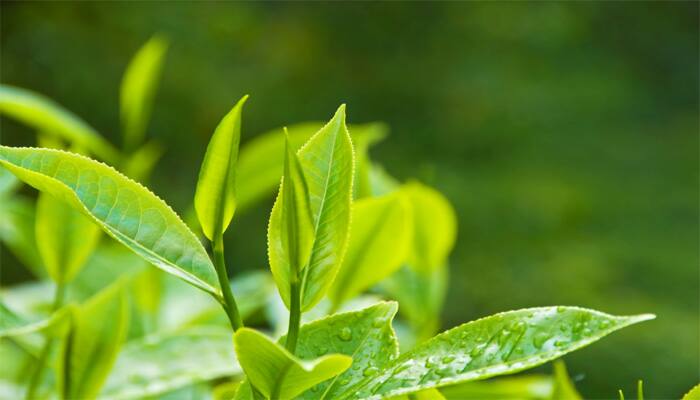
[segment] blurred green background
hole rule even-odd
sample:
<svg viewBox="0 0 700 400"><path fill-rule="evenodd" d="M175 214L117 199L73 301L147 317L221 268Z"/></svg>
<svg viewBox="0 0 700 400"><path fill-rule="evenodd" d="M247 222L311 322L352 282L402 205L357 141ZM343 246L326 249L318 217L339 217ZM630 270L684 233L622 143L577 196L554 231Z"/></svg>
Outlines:
<svg viewBox="0 0 700 400"><path fill-rule="evenodd" d="M122 73L132 55L153 33L163 32L171 43L148 135L167 144L168 150L153 175L151 188L182 212L190 204L201 159L215 124L242 94L252 94L244 115L244 141L270 128L302 121L327 119L342 101L348 104L348 122L386 121L392 136L373 150L373 157L401 179L415 177L445 192L459 215L459 239L451 260L451 285L444 313L444 327L507 309L556 304L579 305L618 314L657 313L658 320L623 331L565 359L580 391L588 398L613 398L620 387L631 397L637 378L644 378L647 398L677 398L700 379L700 325L698 265L698 107L698 2L363 3L146 3L124 2L68 3L3 2L1 6L1 82L42 92L78 114L115 143L119 141L118 91ZM266 268L265 232L271 200L237 218L229 232L229 259L239 268ZM2 144L33 145L34 132L3 118ZM3 284L20 281L29 277L7 251L2 251Z"/></svg>

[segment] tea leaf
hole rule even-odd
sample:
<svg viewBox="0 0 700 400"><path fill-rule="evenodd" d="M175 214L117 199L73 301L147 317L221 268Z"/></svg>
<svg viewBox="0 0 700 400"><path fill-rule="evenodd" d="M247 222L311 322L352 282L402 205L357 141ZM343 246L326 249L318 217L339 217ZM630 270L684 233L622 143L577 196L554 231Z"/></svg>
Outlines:
<svg viewBox="0 0 700 400"><path fill-rule="evenodd" d="M554 381L553 392L551 398L553 400L581 400L582 396L577 391L569 376L564 362L560 360L557 360L553 363L554 367Z"/></svg>
<svg viewBox="0 0 700 400"><path fill-rule="evenodd" d="M164 57L168 47L167 41L162 36L154 36L139 49L129 64L124 74L120 90L120 110L125 144L127 149L133 149L141 143L145 135L147 126L150 116Z"/></svg>
<svg viewBox="0 0 700 400"><path fill-rule="evenodd" d="M59 388L63 398L74 399L94 398L99 392L116 360L118 352L127 333L128 315L128 305L123 287L122 282L117 282L92 298L73 312L71 327L66 338L61 352L59 368Z"/></svg>
<svg viewBox="0 0 700 400"><path fill-rule="evenodd" d="M443 396L441 392L434 388L432 389L428 389L420 391L411 394L392 397L391 396L390 400L446 400L445 396Z"/></svg>
<svg viewBox="0 0 700 400"><path fill-rule="evenodd" d="M285 140L284 130L280 128L256 136L242 146L239 157L238 174L236 179L238 203L240 209L246 208L273 192L279 187L280 179L283 173ZM360 180L359 159L361 155L360 151L377 142L386 135L386 125L379 123L369 123L365 124L353 124L348 127L355 149L358 165L357 175ZM288 136L292 149L297 150L325 125L319 122L307 122L288 126Z"/></svg>
<svg viewBox="0 0 700 400"><path fill-rule="evenodd" d="M232 347L230 330L225 328L207 327L152 335L126 344L120 354L105 386L99 397L106 400L140 399L161 394L199 382L235 375L241 372Z"/></svg>
<svg viewBox="0 0 700 400"><path fill-rule="evenodd" d="M39 252L49 275L53 281L59 284L64 284L70 282L80 270L97 245L100 235L100 229L86 216L67 204L47 193L40 193L37 201L36 216L36 241Z"/></svg>
<svg viewBox="0 0 700 400"><path fill-rule="evenodd" d="M382 302L359 311L337 314L306 324L301 327L296 353L301 359L310 359L332 353L342 354L352 357L352 367L333 379L322 383L300 395L297 399L333 399L346 388L352 386L372 374L380 371L398 356L398 343L392 327L392 320L397 311L398 305L394 302ZM280 342L285 342L283 337Z"/></svg>
<svg viewBox="0 0 700 400"><path fill-rule="evenodd" d="M352 215L352 229L347 251L341 267L328 295L334 304L338 305L351 298L390 275L399 268L404 261L409 248L412 232L411 216L409 207L401 192L374 198L366 198L356 201L353 206Z"/></svg>
<svg viewBox="0 0 700 400"><path fill-rule="evenodd" d="M268 248L271 269L280 292L289 292L292 284L300 285L300 272L307 266L314 239L314 228L310 208L308 187L297 156L292 150L287 138L285 150L285 159L284 176L279 193L271 214L268 235Z"/></svg>
<svg viewBox="0 0 700 400"><path fill-rule="evenodd" d="M212 241L214 237L216 226L222 234L228 226L234 214L236 207L236 196L235 192L236 178L236 168L240 138L242 108L249 96L244 96L221 121L217 127L209 143L200 171L194 201L195 209L204 233Z"/></svg>
<svg viewBox="0 0 700 400"><path fill-rule="evenodd" d="M4 169L0 169L0 197L3 197L11 193L20 185L20 181L12 174L8 171Z"/></svg>
<svg viewBox="0 0 700 400"><path fill-rule="evenodd" d="M545 307L506 312L464 324L441 334L402 355L387 368L346 391L341 399L377 398L412 393L416 391L516 372L542 364L590 344L619 329L636 323L654 318L652 314L624 317L617 317L595 311L572 307Z"/></svg>
<svg viewBox="0 0 700 400"><path fill-rule="evenodd" d="M350 129L354 147L356 164L355 174L354 197L357 199L373 195L371 175L372 164L369 157L369 148L373 145L383 140L388 135L388 129L384 124L378 123L363 125L359 127L353 126Z"/></svg>
<svg viewBox="0 0 700 400"><path fill-rule="evenodd" d="M98 157L108 162L115 163L119 158L119 152L86 123L51 100L39 94L23 89L7 85L0 85L0 114L5 114L26 124L44 133L57 136L73 144L83 147Z"/></svg>
<svg viewBox="0 0 700 400"><path fill-rule="evenodd" d="M200 242L168 205L141 185L127 178L108 166L79 155L57 150L30 148L15 148L0 146L0 165L6 168L31 186L60 198L90 217L108 234L154 265L216 296L220 295L217 278L212 264Z"/></svg>
<svg viewBox="0 0 700 400"><path fill-rule="evenodd" d="M39 255L36 241L35 228L35 203L24 196L14 195L9 195L0 199L0 241L37 277L42 278L46 277L47 273ZM7 170L0 168L3 172Z"/></svg>
<svg viewBox="0 0 700 400"><path fill-rule="evenodd" d="M235 349L240 363L248 379L261 393L269 398L280 399L290 399L321 382L333 377L346 370L353 361L350 357L338 354L326 355L316 359L308 361L298 359L281 346L275 343L259 332L248 328L242 328L237 331L234 336Z"/></svg>
<svg viewBox="0 0 700 400"><path fill-rule="evenodd" d="M347 246L350 224L350 212L352 197L354 158L351 140L345 124L345 107L341 106L330 122L318 132L299 150L298 155L308 186L310 203L315 225L314 241L308 266L303 270L301 310L305 311L314 306L325 294L331 284L341 264ZM283 299L290 297L287 291L281 291ZM277 261L271 256L271 263Z"/></svg>
<svg viewBox="0 0 700 400"><path fill-rule="evenodd" d="M700 400L700 384L699 384L694 387L687 393L683 396L682 400Z"/></svg>
<svg viewBox="0 0 700 400"><path fill-rule="evenodd" d="M435 335L440 324L439 318L447 291L449 270L446 265L435 269L420 271L404 266L388 278L381 282L381 288L392 298L399 302L401 315L408 320L417 340L421 341Z"/></svg>
<svg viewBox="0 0 700 400"><path fill-rule="evenodd" d="M415 182L405 185L404 189L413 212L414 232L412 251L409 255L409 265L418 270L428 270L438 268L445 264L450 251L454 245L456 237L456 216L451 206L444 196L435 190L424 185Z"/></svg>
<svg viewBox="0 0 700 400"><path fill-rule="evenodd" d="M36 321L28 321L14 312L0 301L0 338L26 335L32 333L46 331L53 331L57 332L61 330L60 325L65 322L69 312L69 308L64 308L54 313L47 318Z"/></svg>

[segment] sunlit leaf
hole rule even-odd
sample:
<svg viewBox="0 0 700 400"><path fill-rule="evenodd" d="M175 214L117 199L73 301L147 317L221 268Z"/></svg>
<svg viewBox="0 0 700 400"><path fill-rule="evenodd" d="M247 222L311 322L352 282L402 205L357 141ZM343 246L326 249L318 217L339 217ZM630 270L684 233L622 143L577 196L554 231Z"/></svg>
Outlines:
<svg viewBox="0 0 700 400"><path fill-rule="evenodd" d="M554 375L553 373L554 382L551 400L581 400L582 396L577 391L569 376L565 365L563 361L558 360L553 363L554 367Z"/></svg>
<svg viewBox="0 0 700 400"><path fill-rule="evenodd" d="M127 149L132 149L140 145L145 135L150 116L164 57L166 53L168 45L167 41L161 36L154 36L142 46L132 59L125 72L120 89L120 108L125 144Z"/></svg>
<svg viewBox="0 0 700 400"><path fill-rule="evenodd" d="M328 295L335 304L340 304L387 277L397 270L405 260L409 248L412 232L411 215L409 207L401 192L374 198L365 198L357 201L353 204L352 217L352 229L347 251L341 267Z"/></svg>
<svg viewBox="0 0 700 400"><path fill-rule="evenodd" d="M57 150L30 148L15 148L0 146L0 165L8 169L22 180L40 190L60 198L90 217L108 234L154 265L171 273L212 294L219 295L218 281L212 264L200 242L168 205L141 185L127 178L108 166L82 156Z"/></svg>
<svg viewBox="0 0 700 400"><path fill-rule="evenodd" d="M242 146L239 159L237 181L237 195L240 208L246 208L268 195L272 194L279 186L280 178L283 174L285 139L284 129L280 128L256 136ZM361 155L360 150L364 149L381 140L386 134L387 128L383 123L368 123L366 124L354 124L347 126L356 149L356 156L358 160ZM292 148L297 150L315 133L325 125L320 122L306 122L287 126L289 139ZM360 179L360 170L359 165L355 175Z"/></svg>
<svg viewBox="0 0 700 400"><path fill-rule="evenodd" d="M617 317L595 311L571 307L545 307L506 312L464 324L443 333L419 345L411 351L403 354L388 367L351 388L337 398L348 399L373 399L411 393L422 390L516 372L542 364L590 344L619 329L636 323L654 318L653 314L627 317Z"/></svg>
<svg viewBox="0 0 700 400"><path fill-rule="evenodd" d="M350 216L354 160L352 144L345 122L345 107L341 106L329 123L313 136L297 153L308 185L310 204L315 224L314 241L308 266L304 270L301 307L303 311L310 309L323 297L333 281L342 261L347 246L350 224ZM288 299L289 293L281 290L283 299ZM271 263L276 258L271 256Z"/></svg>
<svg viewBox="0 0 700 400"><path fill-rule="evenodd" d="M313 360L300 360L285 349L257 331L247 328L241 328L234 334L234 341L238 360L250 381L261 393L269 398L280 399L291 399L317 384L333 377L346 370L353 361L350 357L338 354L326 355Z"/></svg>
<svg viewBox="0 0 700 400"><path fill-rule="evenodd" d="M51 100L39 94L23 89L7 85L0 85L0 113L18 120L44 133L57 136L70 143L83 147L99 158L112 163L118 161L119 155L117 150L86 123Z"/></svg>
<svg viewBox="0 0 700 400"><path fill-rule="evenodd" d="M99 398L104 399L139 399L164 393L196 383L242 373L233 349L230 329L210 327L208 328L194 328L183 331L151 335L139 340L130 342L124 346Z"/></svg>
<svg viewBox="0 0 700 400"><path fill-rule="evenodd" d="M241 126L241 113L248 96L244 96L221 121L217 127L209 143L199 174L194 201L195 209L204 233L212 241L218 228L222 234L228 226L234 214L236 207L236 174Z"/></svg>
<svg viewBox="0 0 700 400"><path fill-rule="evenodd" d="M285 158L284 175L278 197L275 203L271 214L268 232L268 251L271 269L278 287L281 293L289 293L292 284L300 285L301 272L307 265L314 241L314 224L311 213L308 187L297 156L293 151L288 140L285 149ZM289 299L284 298L289 306Z"/></svg>
<svg viewBox="0 0 700 400"><path fill-rule="evenodd" d="M73 312L71 326L63 345L59 362L59 390L63 398L72 399L80 399L93 398L98 394L116 360L118 352L126 336L128 320L128 306L122 282L118 282L101 292Z"/></svg>
<svg viewBox="0 0 700 400"><path fill-rule="evenodd" d="M64 202L47 193L40 193L37 201L36 214L36 241L39 252L49 275L54 282L61 284L69 283L80 270L97 245L100 235L100 229L91 219Z"/></svg>
<svg viewBox="0 0 700 400"><path fill-rule="evenodd" d="M428 270L438 268L445 264L450 251L454 245L456 237L456 217L452 207L442 194L433 189L419 183L414 182L406 185L404 189L413 212L414 232L412 251L409 255L409 265L419 270Z"/></svg>
<svg viewBox="0 0 700 400"><path fill-rule="evenodd" d="M352 358L352 367L333 379L322 383L303 393L297 399L333 399L347 387L351 386L383 368L398 356L398 344L392 326L392 320L397 310L397 304L393 302L382 302L358 311L337 314L306 324L301 327L295 355L303 359L310 359L332 353L346 355Z"/></svg>
<svg viewBox="0 0 700 400"><path fill-rule="evenodd" d="M12 192L20 185L20 181L10 172L4 169L0 169L0 197L3 197L8 194Z"/></svg>
<svg viewBox="0 0 700 400"><path fill-rule="evenodd" d="M395 396L390 398L390 400L446 400L445 396L443 396L441 392L436 389L432 388L433 389L428 389L419 391L411 394Z"/></svg>
<svg viewBox="0 0 700 400"><path fill-rule="evenodd" d="M373 195L371 174L372 166L369 156L369 148L373 145L381 141L387 136L388 129L385 125L378 123L361 126L357 128L354 126L350 127L351 137L352 135L355 154L356 165L355 172L354 197L357 199Z"/></svg>
<svg viewBox="0 0 700 400"><path fill-rule="evenodd" d="M682 400L700 400L700 384L699 384L694 387L687 393L683 396Z"/></svg>

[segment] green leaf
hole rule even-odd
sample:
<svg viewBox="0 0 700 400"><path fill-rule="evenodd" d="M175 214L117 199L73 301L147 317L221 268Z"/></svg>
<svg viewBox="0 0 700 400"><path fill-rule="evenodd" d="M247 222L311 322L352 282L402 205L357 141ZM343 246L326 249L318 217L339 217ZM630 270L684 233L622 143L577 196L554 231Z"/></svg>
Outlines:
<svg viewBox="0 0 700 400"><path fill-rule="evenodd" d="M161 394L199 382L240 374L241 370L236 359L231 341L230 329L214 327L207 328L195 328L177 332L155 334L126 344L120 354L105 386L99 397L106 400L137 399Z"/></svg>
<svg viewBox="0 0 700 400"><path fill-rule="evenodd" d="M314 225L314 240L308 266L302 271L301 306L302 312L312 308L325 294L332 282L339 268L346 249L349 231L354 159L351 140L345 124L345 107L341 106L329 123L314 135L297 153L307 184ZM279 224L282 220L273 212L280 209L278 198L270 220L269 253L270 266L273 271L281 271L285 261L284 255L276 251L282 247L279 241L283 238L274 236L275 232L281 232ZM281 285L278 279L278 285L282 298L289 307L290 291L289 285Z"/></svg>
<svg viewBox="0 0 700 400"><path fill-rule="evenodd" d="M564 362L560 360L557 360L553 363L554 367L554 384L551 399L554 400L582 400L582 396L577 391L569 376Z"/></svg>
<svg viewBox="0 0 700 400"><path fill-rule="evenodd" d="M369 399L412 393L417 391L521 371L547 362L592 343L617 330L636 323L654 318L652 314L624 317L617 317L595 311L572 307L545 307L506 312L464 324L443 333L403 354L387 368L346 391L340 398Z"/></svg>
<svg viewBox="0 0 700 400"><path fill-rule="evenodd" d="M314 226L311 213L308 187L297 156L292 150L287 138L285 150L285 159L284 174L279 193L271 214L268 232L268 251L271 269L278 287L281 293L289 293L292 283L299 285L301 270L307 266L314 239ZM289 301L285 302L289 307Z"/></svg>
<svg viewBox="0 0 700 400"><path fill-rule="evenodd" d="M54 332L58 332L62 329L61 326L66 320L69 313L69 308L63 308L44 319L38 320L28 320L18 315L8 307L4 303L0 302L0 338L25 335L32 333L49 331Z"/></svg>
<svg viewBox="0 0 700 400"><path fill-rule="evenodd" d="M362 126L358 132L355 126L351 126L350 130L354 146L356 163L354 191L356 200L357 199L373 195L371 174L372 166L369 156L369 148L375 144L381 141L387 136L388 128L384 124L376 123Z"/></svg>
<svg viewBox="0 0 700 400"><path fill-rule="evenodd" d="M209 143L200 171L194 201L195 209L204 233L211 241L217 233L217 229L222 233L226 230L234 214L236 207L236 195L235 191L236 179L236 169L240 138L242 108L249 96L244 96L221 121L217 127Z"/></svg>
<svg viewBox="0 0 700 400"><path fill-rule="evenodd" d="M120 89L120 108L125 144L127 149L132 149L140 145L145 135L163 62L169 44L162 36L154 36L142 46L132 59L125 72Z"/></svg>
<svg viewBox="0 0 700 400"><path fill-rule="evenodd" d="M420 391L411 394L392 397L391 396L390 400L446 400L442 393L436 389L428 389Z"/></svg>
<svg viewBox="0 0 700 400"><path fill-rule="evenodd" d="M441 388L441 393L449 400L550 400L552 395L553 385L552 378L545 375L527 375L521 376L492 379L481 381L473 381Z"/></svg>
<svg viewBox="0 0 700 400"><path fill-rule="evenodd" d="M699 384L694 387L687 393L683 396L682 400L700 400L700 384Z"/></svg>
<svg viewBox="0 0 700 400"><path fill-rule="evenodd" d="M285 349L257 331L247 328L242 328L237 331L234 336L235 349L240 363L248 379L261 393L269 398L280 399L291 399L317 384L335 376L347 369L353 361L350 357L338 354L326 355L311 361L300 360Z"/></svg>
<svg viewBox="0 0 700 400"><path fill-rule="evenodd" d="M352 217L352 229L347 251L341 267L329 292L329 296L335 305L339 305L380 281L395 272L405 260L411 240L411 215L409 207L401 191L396 193L374 198L365 198L357 201L353 204Z"/></svg>
<svg viewBox="0 0 700 400"><path fill-rule="evenodd" d="M35 229L35 202L24 196L16 195L8 195L0 199L0 240L36 277L41 278L46 277L46 270L44 267L37 248ZM0 168L3 172L7 170Z"/></svg>
<svg viewBox="0 0 700 400"><path fill-rule="evenodd" d="M160 268L183 279L196 286L217 296L221 294L214 268L204 248L195 236L168 205L144 187L122 175L106 165L79 155L57 150L30 148L15 148L0 146L0 165L11 171L20 179L41 191L47 192L61 199L92 218L104 231L143 258Z"/></svg>
<svg viewBox="0 0 700 400"><path fill-rule="evenodd" d="M37 201L36 216L36 243L44 265L51 279L58 284L64 284L70 282L81 269L97 245L100 235L100 229L86 216L61 200L47 193L40 193Z"/></svg>
<svg viewBox="0 0 700 400"><path fill-rule="evenodd" d="M271 194L279 187L280 179L283 173L285 146L285 133L283 127L256 136L242 146L239 157L238 172L236 181L239 208L247 208L264 197ZM348 127L354 144L357 146L356 153L359 161L361 146L368 147L386 135L386 125L379 123L367 123L369 124L352 125ZM298 149L325 125L319 122L307 122L292 125L288 127L289 142L294 150ZM358 180L360 172L358 163Z"/></svg>
<svg viewBox="0 0 700 400"><path fill-rule="evenodd" d="M8 171L4 169L0 169L0 197L3 197L11 193L19 186L20 182L15 176Z"/></svg>
<svg viewBox="0 0 700 400"><path fill-rule="evenodd" d="M118 352L127 333L128 317L128 305L122 282L118 282L103 291L75 310L72 317L71 326L61 351L59 373L59 388L63 398L70 399L79 399L94 398L99 392L116 360Z"/></svg>
<svg viewBox="0 0 700 400"><path fill-rule="evenodd" d="M88 150L99 158L112 163L116 162L119 158L119 152L86 123L48 98L33 92L23 89L7 85L0 85L0 114L7 115L24 123L46 134L54 135Z"/></svg>
<svg viewBox="0 0 700 400"><path fill-rule="evenodd" d="M391 361L398 357L398 343L392 327L392 320L397 311L398 305L394 302L382 302L358 311L336 314L301 326L296 352L297 356L303 359L310 359L332 353L342 354L352 357L352 367L330 381L324 382L301 394L297 399L333 399L345 389L359 382L369 375L377 372L389 365ZM285 342L283 337L280 342Z"/></svg>
<svg viewBox="0 0 700 400"><path fill-rule="evenodd" d="M412 251L409 255L409 265L418 270L429 270L438 268L446 264L448 255L453 247L456 239L456 217L453 209L445 197L435 190L419 183L414 182L405 185L405 191L413 212L414 232Z"/></svg>
<svg viewBox="0 0 700 400"><path fill-rule="evenodd" d="M388 295L399 302L401 315L408 320L418 342L435 335L440 324L440 315L447 291L449 269L445 266L429 270L417 270L404 266L382 282L381 286Z"/></svg>

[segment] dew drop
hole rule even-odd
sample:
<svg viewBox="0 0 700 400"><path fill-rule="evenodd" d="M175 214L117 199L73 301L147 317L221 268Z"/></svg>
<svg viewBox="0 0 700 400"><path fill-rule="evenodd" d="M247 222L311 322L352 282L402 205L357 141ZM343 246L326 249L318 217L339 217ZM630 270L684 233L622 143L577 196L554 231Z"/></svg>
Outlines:
<svg viewBox="0 0 700 400"><path fill-rule="evenodd" d="M481 350L479 347L475 347L471 350L470 355L472 358L477 357L481 355Z"/></svg>
<svg viewBox="0 0 700 400"><path fill-rule="evenodd" d="M562 306L558 306L556 310L558 314L559 313L564 313L562 312L566 311L566 308Z"/></svg>
<svg viewBox="0 0 700 400"><path fill-rule="evenodd" d="M533 340L533 344L537 349L541 349L544 343L549 339L549 335L547 333L543 332L539 332L534 335Z"/></svg>
<svg viewBox="0 0 700 400"><path fill-rule="evenodd" d="M352 331L349 327L345 327L343 328L342 328L338 335L339 338L344 341L350 341L352 338Z"/></svg>
<svg viewBox="0 0 700 400"><path fill-rule="evenodd" d="M444 356L441 361L446 364L450 363L456 359L454 358L456 357L452 356L447 355L449 356Z"/></svg>
<svg viewBox="0 0 700 400"><path fill-rule="evenodd" d="M380 317L378 317L373 320L372 325L375 328L379 328L383 326L385 324L386 320L387 319Z"/></svg>
<svg viewBox="0 0 700 400"><path fill-rule="evenodd" d="M375 367L371 366L364 369L363 374L363 376L368 377L376 375L379 371L379 369Z"/></svg>
<svg viewBox="0 0 700 400"><path fill-rule="evenodd" d="M346 385L350 382L349 379L346 378L341 380L340 379L339 384L342 386Z"/></svg>
<svg viewBox="0 0 700 400"><path fill-rule="evenodd" d="M601 329L605 329L609 327L610 325L610 321L605 320L600 323L600 327Z"/></svg>

